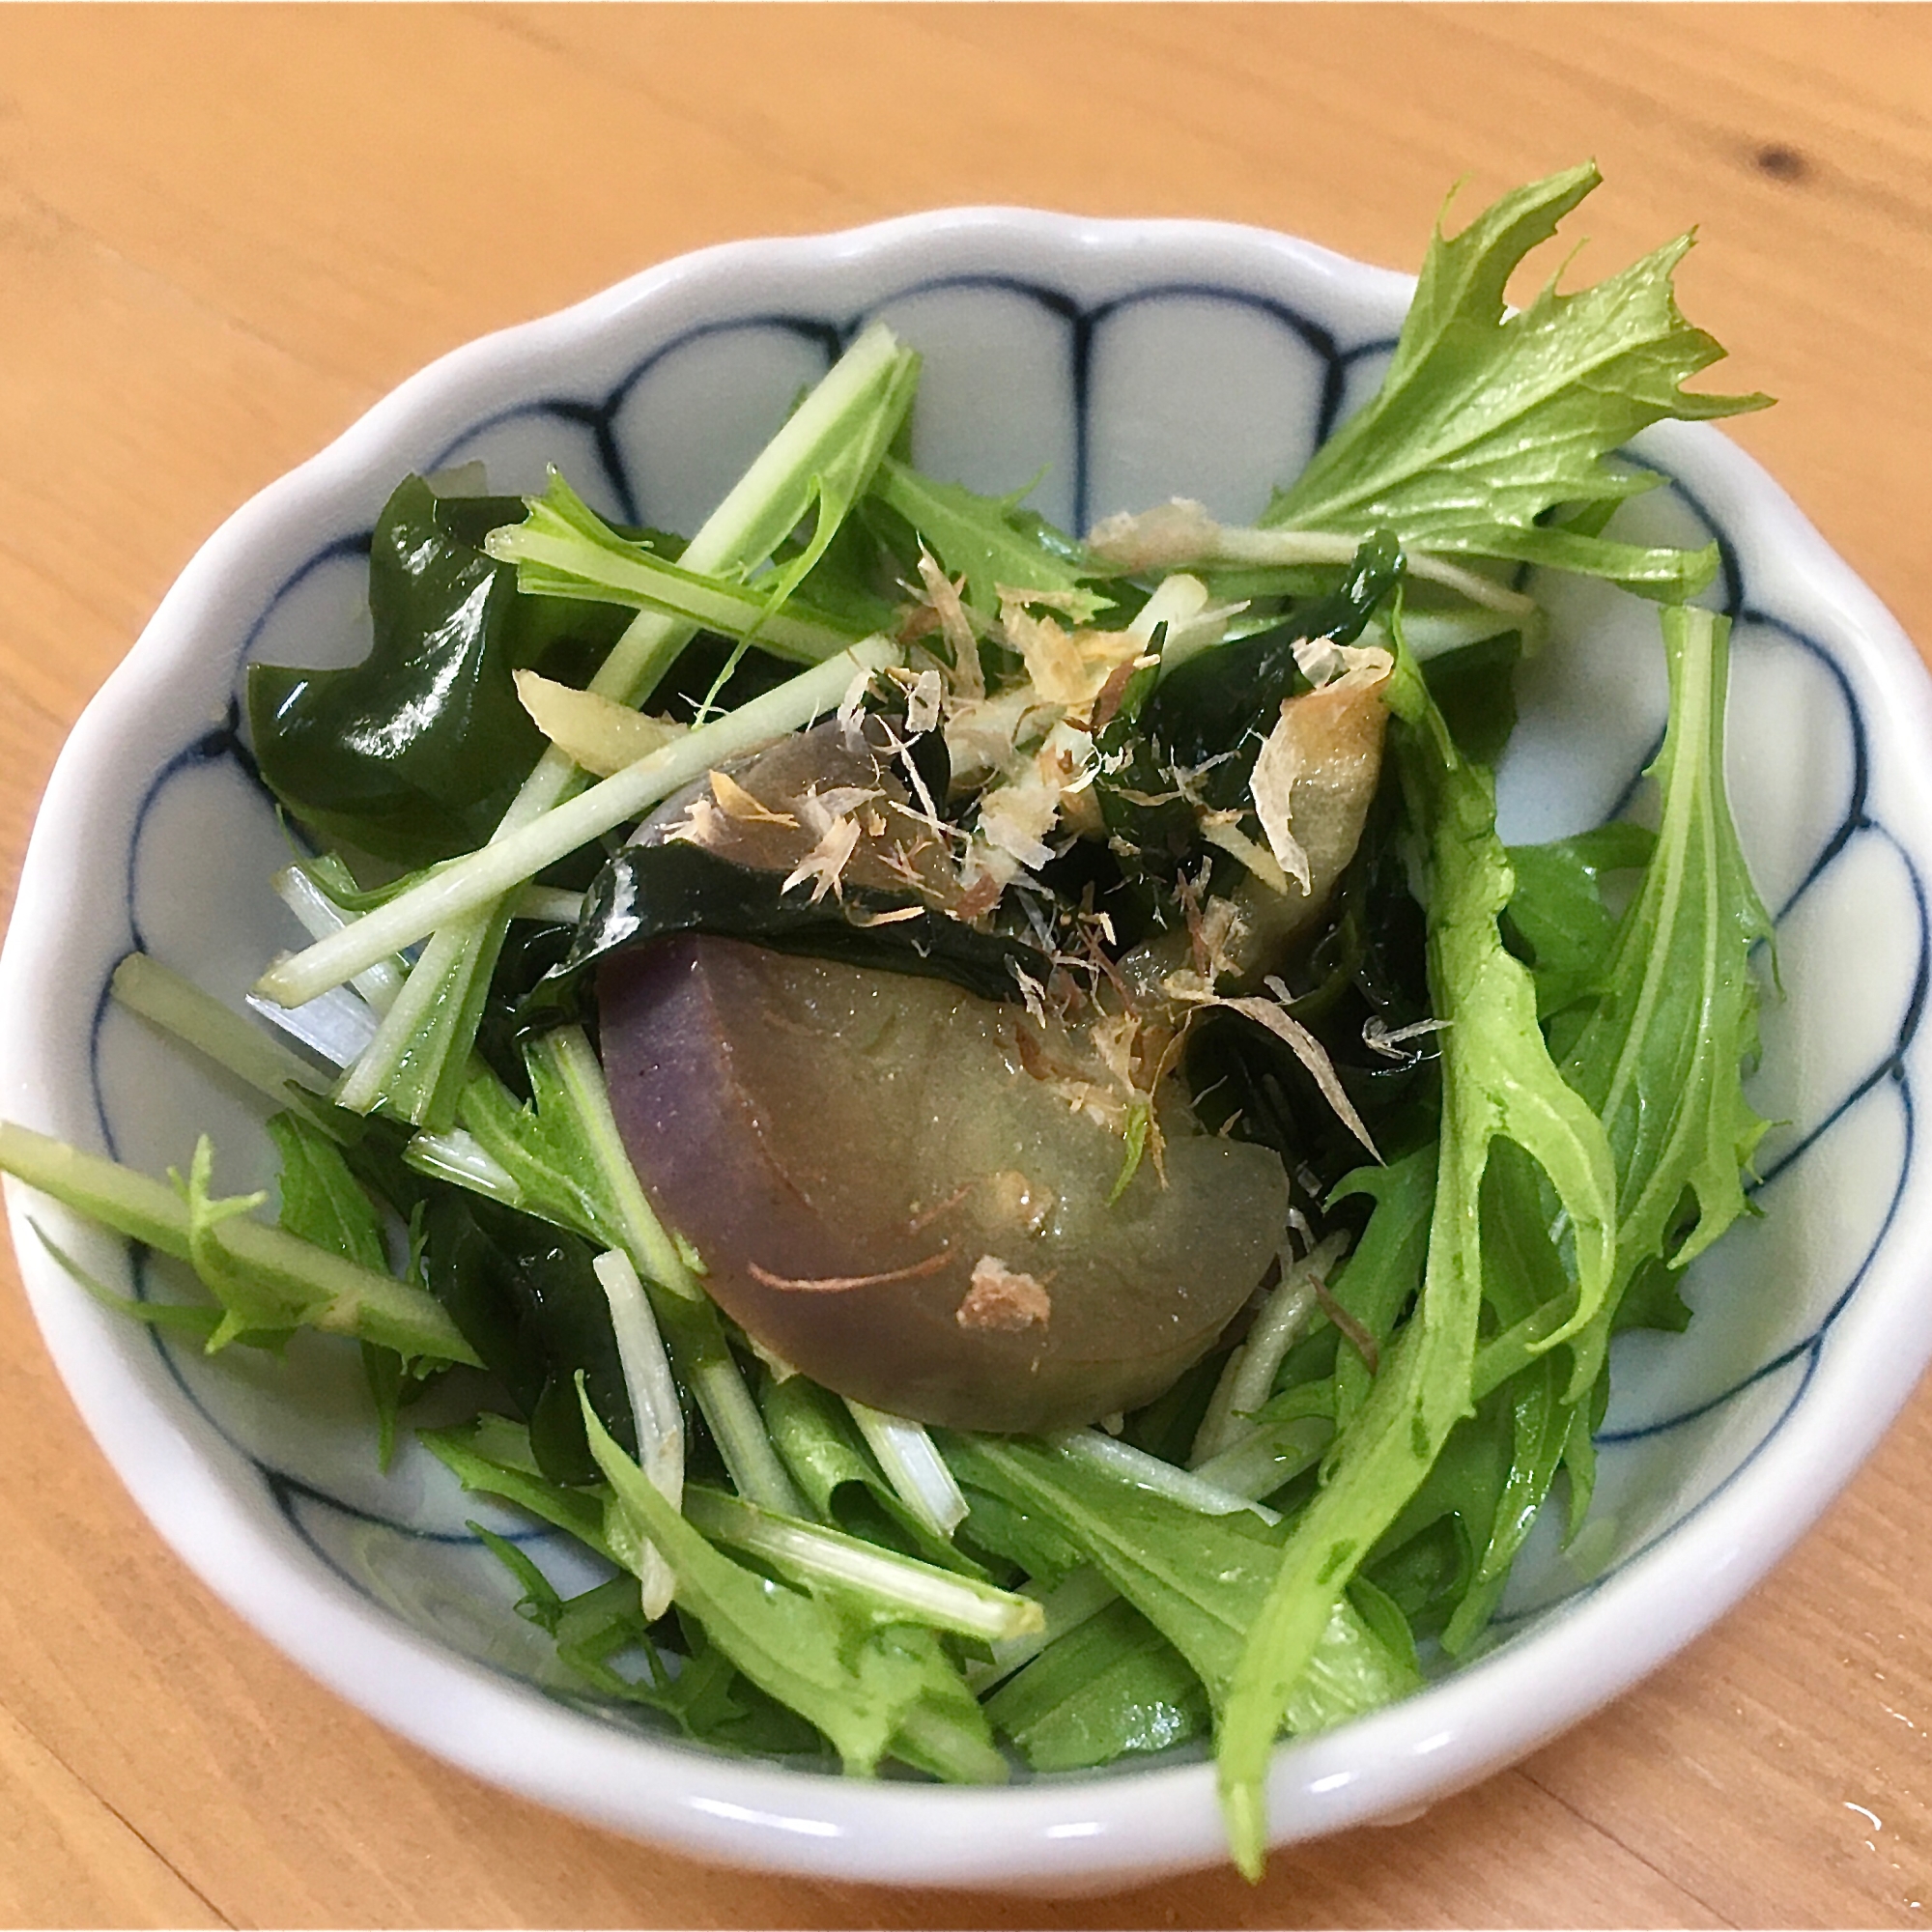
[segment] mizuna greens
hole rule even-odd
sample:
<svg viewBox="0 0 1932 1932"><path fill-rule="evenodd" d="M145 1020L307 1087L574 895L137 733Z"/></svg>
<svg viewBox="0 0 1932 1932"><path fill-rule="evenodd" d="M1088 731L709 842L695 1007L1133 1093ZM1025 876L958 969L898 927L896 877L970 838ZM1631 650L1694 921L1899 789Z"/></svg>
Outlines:
<svg viewBox="0 0 1932 1932"><path fill-rule="evenodd" d="M645 1706L712 1746L980 1782L1211 1740L1235 1858L1260 1872L1272 1745L1385 1705L1479 1647L1522 1544L1561 1480L1567 1535L1587 1512L1615 1332L1684 1324L1680 1271L1745 1209L1740 1175L1761 1130L1740 1084L1756 1045L1752 951L1768 933L1722 791L1727 624L1694 604L1716 554L1617 542L1605 526L1650 478L1618 453L1639 428L1762 406L1680 387L1721 352L1676 310L1677 241L1597 287L1504 308L1509 277L1598 181L1587 166L1519 190L1431 249L1382 388L1243 529L1181 501L1108 520L1082 541L910 465L918 358L879 326L864 331L692 539L608 524L558 475L528 500L404 480L371 545L372 654L342 671L251 670L248 710L259 769L310 843L276 886L313 940L265 970L255 1003L301 1055L141 956L123 963L115 996L265 1095L280 1165L277 1226L215 1192L208 1141L171 1187L14 1125L0 1126L0 1168L190 1268L208 1300L114 1304L213 1352L319 1327L360 1343L385 1466L414 1401L438 1382L469 1417L418 1437L466 1487L569 1534L614 1576L566 1601L524 1545L479 1530L590 1703ZM1672 700L1651 830L1623 821L1540 848L1502 844L1492 770L1515 718L1510 676L1544 622L1523 567L1590 574L1658 603ZM810 1161L810 1211L765 1201L750 1140L782 1141L790 1106Z"/></svg>

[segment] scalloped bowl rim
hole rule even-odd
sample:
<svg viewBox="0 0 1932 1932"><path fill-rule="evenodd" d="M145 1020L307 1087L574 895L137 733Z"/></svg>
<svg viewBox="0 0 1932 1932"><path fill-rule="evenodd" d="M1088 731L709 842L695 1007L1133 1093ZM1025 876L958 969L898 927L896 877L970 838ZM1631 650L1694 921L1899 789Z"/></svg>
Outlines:
<svg viewBox="0 0 1932 1932"><path fill-rule="evenodd" d="M881 1883L1087 1889L1224 1858L1211 1764L1159 1765L978 1790L856 1780L721 1756L620 1731L455 1657L361 1599L292 1567L187 1443L147 1410L67 1279L25 1235L25 1189L7 1183L20 1270L50 1350L93 1435L149 1520L215 1594L308 1672L383 1723L479 1777L581 1817L718 1861ZM1726 1611L1808 1527L1877 1442L1932 1355L1932 1331L1912 1256L1932 1240L1932 1197L1904 1200L1861 1289L1858 1315L1833 1330L1804 1406L1745 1469L1605 1582L1553 1611L1535 1630L1404 1703L1327 1734L1279 1747L1269 1785L1271 1835L1278 1846L1367 1822L1393 1822L1513 1761L1621 1693ZM1102 220L1020 209L959 207L818 236L730 242L682 255L557 312L462 345L405 381L329 444L239 508L200 548L79 721L58 759L33 835L0 969L0 1012L26 1013L60 962L41 932L58 932L67 878L83 859L90 776L131 731L175 667L193 659L204 624L300 531L327 524L345 492L395 473L395 449L472 425L488 390L640 310L714 293L721 281L854 262L976 234L1035 253L1120 254L1142 242L1219 253L1223 264L1281 262L1382 304L1413 288L1413 279L1259 227L1181 219ZM1887 703L1875 727L1880 745L1932 744L1932 684L1897 624L1761 469L1713 428L1667 425L1650 436L1712 500L1782 546L1782 563L1824 589ZM0 1039L0 1091L9 1119L49 1120L60 1106L59 1070L20 1028ZM1905 774L1921 845L1932 842L1932 784Z"/></svg>

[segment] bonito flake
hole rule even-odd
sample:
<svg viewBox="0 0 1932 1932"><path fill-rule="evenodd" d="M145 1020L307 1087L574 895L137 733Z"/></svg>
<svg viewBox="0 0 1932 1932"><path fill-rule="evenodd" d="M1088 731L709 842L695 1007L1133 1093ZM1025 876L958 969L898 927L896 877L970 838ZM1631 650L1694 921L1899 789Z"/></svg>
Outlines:
<svg viewBox="0 0 1932 1932"><path fill-rule="evenodd" d="M1334 753L1333 700L1351 692L1378 690L1394 668L1390 652L1378 646L1349 647L1321 638L1295 646L1296 663L1316 688L1314 692L1283 700L1279 718L1258 754L1250 782L1251 799L1272 857L1306 895L1312 891L1309 854L1293 829L1294 786L1311 765L1332 760Z"/></svg>
<svg viewBox="0 0 1932 1932"><path fill-rule="evenodd" d="M1309 858L1293 828L1293 788L1304 766L1304 749L1293 724L1293 699L1284 702L1279 720L1257 755L1250 785L1251 797L1269 850L1280 868L1307 894L1312 890Z"/></svg>
<svg viewBox="0 0 1932 1932"><path fill-rule="evenodd" d="M1081 628L1068 632L1053 616L1035 616L1020 599L1034 593L1003 593L1001 626L1008 639L1020 654L1038 700L1069 711L1089 706L1099 695L1117 667L1134 662L1144 653L1145 639L1131 631L1103 631Z"/></svg>
<svg viewBox="0 0 1932 1932"><path fill-rule="evenodd" d="M1037 1325L1045 1327L1051 1320L1051 1298L1045 1286L1033 1275L1013 1268L996 1256L983 1255L973 1269L969 1291L954 1313L960 1328L1018 1332Z"/></svg>
<svg viewBox="0 0 1932 1932"><path fill-rule="evenodd" d="M768 809L725 771L714 769L707 776L718 808L730 818L747 823L762 823L783 828L795 828L799 821L793 814Z"/></svg>
<svg viewBox="0 0 1932 1932"><path fill-rule="evenodd" d="M816 835L816 842L782 883L781 893L810 881L812 885L811 903L818 903L829 894L842 900L842 877L860 839L862 827L853 813L880 795L875 788L841 785L822 794L812 788L799 803L804 827Z"/></svg>
<svg viewBox="0 0 1932 1932"><path fill-rule="evenodd" d="M980 834L988 846L1018 861L1022 867L1036 869L1051 861L1052 851L1044 842L1044 835L1055 826L1060 807L1060 788L1039 775L1037 768L1023 780L989 789L982 799L979 823Z"/></svg>
<svg viewBox="0 0 1932 1932"><path fill-rule="evenodd" d="M980 698L985 694L976 637L962 602L958 585L949 579L929 553L922 549L919 567L927 604L936 618L943 639L952 658L952 688L961 698Z"/></svg>

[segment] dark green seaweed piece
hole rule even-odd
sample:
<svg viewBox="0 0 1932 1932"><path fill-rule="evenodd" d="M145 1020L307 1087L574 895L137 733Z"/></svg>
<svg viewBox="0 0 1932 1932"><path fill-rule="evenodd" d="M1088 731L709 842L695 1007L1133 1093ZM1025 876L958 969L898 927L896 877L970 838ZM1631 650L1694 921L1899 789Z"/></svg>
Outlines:
<svg viewBox="0 0 1932 1932"><path fill-rule="evenodd" d="M636 1433L606 1297L592 1270L593 1249L571 1234L449 1187L433 1191L426 1214L424 1266L429 1286L529 1425L532 1451L545 1475L565 1486L595 1482L599 1476L585 1438L574 1378L582 1370L597 1412L612 1435L635 1451Z"/></svg>
<svg viewBox="0 0 1932 1932"><path fill-rule="evenodd" d="M677 934L697 933L739 939L781 952L838 960L846 964L947 980L983 999L1014 1002L1023 996L1019 973L1043 985L1050 969L1044 954L1023 942L976 930L911 896L846 885L842 900L810 901L803 892L784 894L779 874L742 867L683 841L627 847L610 862L590 890L574 944L562 963L541 980L526 1011L538 1024L547 1010L569 1010L585 969L629 949ZM854 923L853 914L871 919L916 907L919 917L867 925Z"/></svg>
<svg viewBox="0 0 1932 1932"><path fill-rule="evenodd" d="M519 594L514 567L493 561L479 547L488 529L525 515L521 498L441 498L413 475L397 487L377 522L370 555L369 599L375 640L367 658L346 668L315 670L256 664L247 673L250 730L262 778L297 817L322 835L413 868L469 850L489 838L545 743L517 698L512 672L526 667L579 683L619 636L632 615L627 610Z"/></svg>
<svg viewBox="0 0 1932 1932"><path fill-rule="evenodd" d="M1163 902L1174 893L1178 873L1196 868L1205 853L1198 808L1245 808L1256 756L1278 717L1282 701L1307 686L1294 659L1294 646L1318 638L1351 643L1401 580L1405 564L1395 538L1379 529L1366 538L1336 590L1264 634L1201 650L1181 663L1143 696L1130 685L1120 711L1096 741L1106 764L1094 789L1115 851L1130 883Z"/></svg>
<svg viewBox="0 0 1932 1932"><path fill-rule="evenodd" d="M1244 800L1256 751L1277 719L1282 700L1305 686L1294 656L1294 645L1321 638L1351 644L1401 579L1406 566L1396 537L1384 529L1366 537L1337 589L1270 632L1195 652L1162 680L1140 712L1139 730L1158 743L1168 762L1192 769L1232 751L1236 755L1215 769L1202 792L1219 806L1233 806Z"/></svg>

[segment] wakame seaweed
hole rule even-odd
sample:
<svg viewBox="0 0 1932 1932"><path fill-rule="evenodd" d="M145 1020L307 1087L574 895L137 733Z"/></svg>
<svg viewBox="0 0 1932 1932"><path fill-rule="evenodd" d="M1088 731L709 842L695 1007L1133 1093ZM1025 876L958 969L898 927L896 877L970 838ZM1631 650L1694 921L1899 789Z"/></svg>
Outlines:
<svg viewBox="0 0 1932 1932"><path fill-rule="evenodd" d="M1363 543L1333 592L1292 613L1278 628L1194 655L1162 680L1132 722L1137 734L1157 748L1154 761L1204 773L1201 795L1220 807L1244 797L1256 752L1278 717L1282 701L1309 685L1297 663L1294 646L1318 639L1351 645L1404 578L1405 558L1393 533L1377 529Z"/></svg>
<svg viewBox="0 0 1932 1932"><path fill-rule="evenodd" d="M1023 999L1022 974L1042 986L1051 968L1044 954L1023 942L970 927L911 896L847 884L841 897L813 901L803 892L784 893L781 875L738 866L685 841L628 846L610 861L589 892L572 946L559 964L540 980L522 1011L529 1024L570 1009L582 978L598 963L633 948L685 933L744 940L773 951L948 981L981 998L1004 1002Z"/></svg>
<svg viewBox="0 0 1932 1932"><path fill-rule="evenodd" d="M405 867L419 867L469 850L489 837L545 743L517 698L512 672L522 668L579 684L624 630L627 614L617 609L520 594L514 567L495 562L480 548L488 529L522 517L521 498L440 497L415 475L400 484L384 507L371 538L368 595L374 640L366 658L343 669L312 670L253 664L246 684L253 751L264 780L295 816L319 836Z"/></svg>
<svg viewBox="0 0 1932 1932"><path fill-rule="evenodd" d="M636 1451L637 1435L607 1303L590 1265L595 1251L578 1236L450 1187L438 1187L431 1193L424 1221L426 1283L497 1378L530 1430L530 1446L543 1472L563 1485L594 1482L597 1472L586 1442L575 1378L583 1373L596 1409L612 1435Z"/></svg>
<svg viewBox="0 0 1932 1932"><path fill-rule="evenodd" d="M1199 809L1237 807L1245 800L1259 751L1288 697L1310 687L1294 652L1315 639L1351 644L1402 582L1405 565L1400 548L1385 530L1370 533L1331 592L1285 614L1279 625L1194 655L1147 689L1128 684L1118 714L1095 737L1103 769L1094 787L1109 835L1108 849L1121 872L1128 929L1175 922L1178 880L1206 867L1208 880L1219 886L1237 870L1226 854L1204 847Z"/></svg>

